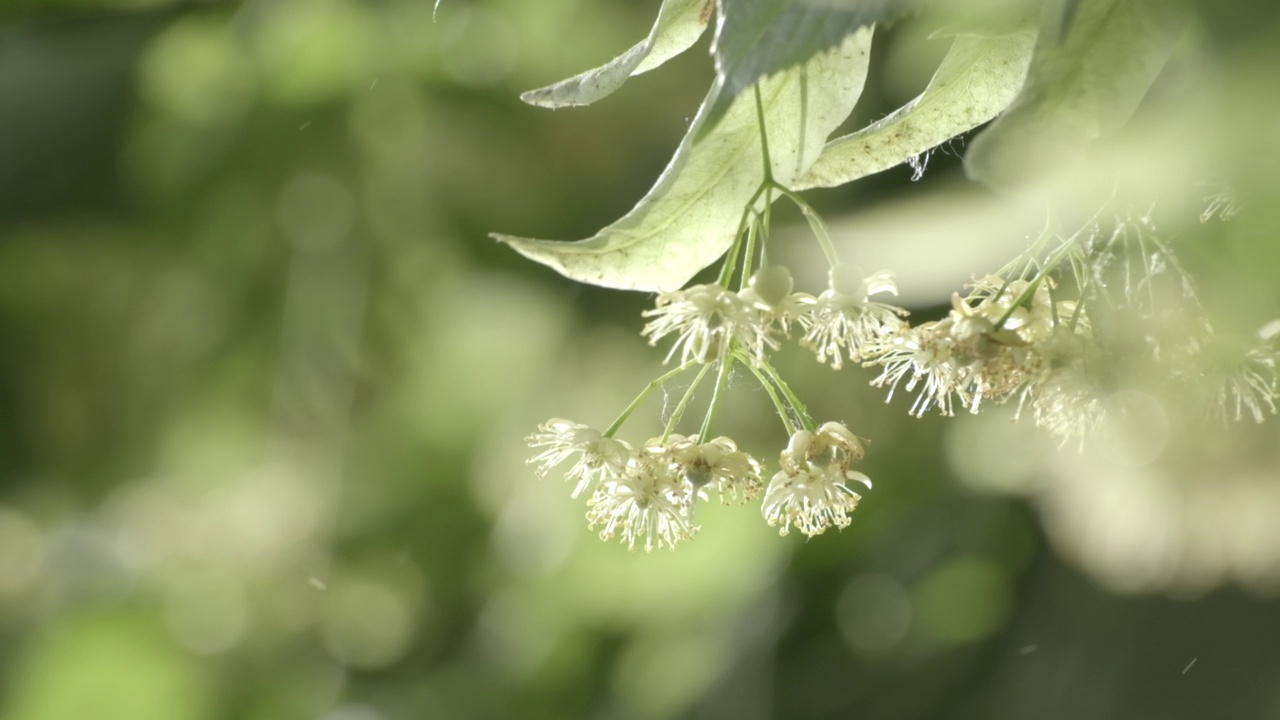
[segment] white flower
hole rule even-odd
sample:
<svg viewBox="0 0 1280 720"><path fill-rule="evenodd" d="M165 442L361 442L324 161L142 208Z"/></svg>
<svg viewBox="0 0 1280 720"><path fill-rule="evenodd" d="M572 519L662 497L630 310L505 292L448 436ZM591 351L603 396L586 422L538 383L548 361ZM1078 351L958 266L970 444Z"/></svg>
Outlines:
<svg viewBox="0 0 1280 720"><path fill-rule="evenodd" d="M906 378L905 390L910 393L923 382L922 387L911 407L910 414L920 418L931 407L937 407L943 415L953 415L953 395L965 406L969 401L961 368L953 359L954 343L951 333L953 321L949 318L940 321L928 322L917 326L904 328L888 338L876 350L874 359L866 364L879 364L884 368L879 376L872 381L872 385L879 387L889 386L886 402L890 401L899 384Z"/></svg>
<svg viewBox="0 0 1280 720"><path fill-rule="evenodd" d="M759 269L748 281L747 287L737 293L755 317L757 327L761 329L761 341L755 349L757 355L762 355L765 344L775 350L779 342L770 334L775 324L788 336L792 322L803 322L809 309L816 301L810 294L793 292L794 281L788 268L784 266L767 266Z"/></svg>
<svg viewBox="0 0 1280 720"><path fill-rule="evenodd" d="M787 535L792 525L808 536L820 534L830 527L843 528L850 524L849 515L857 506L861 496L848 487L849 482L860 482L869 488L872 482L865 474L849 469L849 465L863 458L862 441L839 423L827 423L815 432L801 430L794 434L780 458L781 470L773 476L766 492L761 511L770 526L781 526L780 534Z"/></svg>
<svg viewBox="0 0 1280 720"><path fill-rule="evenodd" d="M822 534L828 527L845 528L850 524L849 514L856 508L861 496L849 488L846 483L851 480L870 485L869 477L854 471L840 471L834 467L809 464L797 472L780 471L774 475L766 492L762 508L764 516L771 526L780 526L780 535L787 535L792 525L808 536Z"/></svg>
<svg viewBox="0 0 1280 720"><path fill-rule="evenodd" d="M758 495L763 487L760 464L748 454L739 451L733 440L727 437L719 437L701 445L691 442L673 449L672 454L678 465L678 470L693 488L714 487L724 504L748 501Z"/></svg>
<svg viewBox="0 0 1280 720"><path fill-rule="evenodd" d="M1276 399L1280 383L1280 354L1274 346L1276 339L1280 334L1280 320L1275 320L1263 326L1257 333L1259 342L1243 350L1223 352L1231 360L1219 363L1225 367L1214 368L1212 374L1216 376L1213 389L1214 413L1220 420L1233 419L1237 421L1243 420L1246 412L1257 423L1262 423L1268 414L1273 415L1277 413Z"/></svg>
<svg viewBox="0 0 1280 720"><path fill-rule="evenodd" d="M600 538L607 540L617 536L633 551L639 541L646 552L659 548L674 549L679 542L693 537L699 528L690 522L690 509L694 499L692 487L673 473L665 453L647 453L643 450L628 465L621 475L602 482L588 501L587 518L591 529L601 525Z"/></svg>
<svg viewBox="0 0 1280 720"><path fill-rule="evenodd" d="M659 294L655 309L644 311L643 316L655 318L643 327L641 335L648 337L650 345L656 345L658 340L670 334L676 334L677 338L664 362L668 362L679 352L683 364L692 359L702 363L712 360L723 346L732 339L737 339L743 346L758 352L765 341L762 331L746 303L736 294L716 284L698 285L682 290Z"/></svg>
<svg viewBox="0 0 1280 720"><path fill-rule="evenodd" d="M937 407L943 415L952 415L955 401L975 414L984 400L1002 402L1043 374L1049 365L1044 349L1053 339L1056 330L1052 321L1048 294L1042 285L1033 293L1031 309L1013 304L1030 285L1025 281L1015 281L999 293L999 277L980 280L975 291L979 303L975 306L954 294L952 298L953 308L946 319L899 331L875 349L873 359L866 364L881 364L885 369L872 383L877 386L890 385L889 400L904 377L908 393L923 381L923 386L909 412L920 417L931 407Z"/></svg>
<svg viewBox="0 0 1280 720"><path fill-rule="evenodd" d="M833 268L830 274L830 287L806 308L806 313L798 320L806 331L799 344L814 351L819 362L825 363L829 360L834 369L841 369L846 351L851 361L861 361L867 357L870 349L876 347L883 338L901 327L903 323L900 317L908 314L902 308L869 300L870 295L886 292L897 295L897 288L891 271L880 271L862 280L857 288L847 292L838 287L837 269Z"/></svg>
<svg viewBox="0 0 1280 720"><path fill-rule="evenodd" d="M566 479L578 481L571 496L577 498L583 491L592 488L603 478L620 474L627 464L634 451L625 442L604 436L601 432L585 425L562 419L554 418L538 427L538 431L525 438L531 449L545 448L526 462L537 465L535 472L542 479L554 468L577 455L577 460L566 474Z"/></svg>
<svg viewBox="0 0 1280 720"><path fill-rule="evenodd" d="M1081 367L1069 366L1048 372L1039 380L1026 386L1021 393L1015 420L1020 418L1025 408L1030 407L1034 424L1060 438L1059 448L1065 447L1069 441L1076 440L1079 449L1083 449L1084 441L1100 427L1106 415L1105 405L1095 383L1091 382Z"/></svg>

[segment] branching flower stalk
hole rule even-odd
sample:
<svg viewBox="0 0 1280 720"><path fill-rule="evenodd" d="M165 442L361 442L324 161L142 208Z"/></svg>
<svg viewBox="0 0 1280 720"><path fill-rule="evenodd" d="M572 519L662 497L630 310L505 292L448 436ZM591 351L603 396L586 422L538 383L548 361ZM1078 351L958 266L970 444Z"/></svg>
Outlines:
<svg viewBox="0 0 1280 720"><path fill-rule="evenodd" d="M716 282L659 294L641 332L651 345L671 339L664 363L679 359L679 365L648 384L604 433L572 421L553 418L527 439L537 453L531 460L541 477L560 464L570 464L565 478L574 483L573 497L588 494L587 522L603 539L618 538L630 549L674 548L700 531L694 519L696 505L714 494L727 504L749 501L762 493L764 465L740 449L730 437L712 437L715 417L736 366L755 378L771 400L788 441L780 456L781 470L771 477L762 515L784 535L793 527L810 536L847 525L860 497L848 485L853 482L871 486L866 475L850 468L864 457L863 441L842 424L829 421L819 426L768 357L797 326L805 334L801 342L838 367L846 350L856 360L885 323L897 323L904 310L866 301L867 295L895 289L891 274L882 272L862 280L850 294L836 289L844 271L820 217L806 202L774 179L758 89L756 94L764 177L744 207L734 243L723 260ZM768 264L768 245L774 196L788 198L800 208L830 265L831 286L819 297L796 291L789 269ZM697 372L668 417L661 435L636 446L614 437L651 392L697 366ZM704 380L714 371L715 381L696 436L677 433Z"/></svg>
<svg viewBox="0 0 1280 720"><path fill-rule="evenodd" d="M698 534L695 507L715 495L728 505L748 502L763 493L762 516L784 536L794 528L809 537L848 526L861 497L851 485L871 486L870 478L852 467L863 459L866 442L841 423L816 421L770 359L790 338L838 371L847 362L880 370L871 385L886 388L888 402L898 390L915 395L907 412L918 417L934 410L946 416L1016 400L1017 413L1060 439L1080 445L1105 422L1126 376L1142 378L1147 387L1179 397L1200 397L1200 413L1221 420L1262 419L1276 413L1280 370L1280 320L1267 325L1250 341L1233 341L1216 336L1187 273L1154 226L1150 213L1121 213L1109 224L1102 221L1107 204L1071 234L1043 231L1028 248L994 274L974 279L942 318L911 324L905 309L872 297L897 294L895 276L887 270L865 274L841 262L822 218L803 198L774 179L759 89L754 92L763 166L762 180L743 208L734 240L714 281L659 294L640 333L652 345L669 342L664 362L678 365L649 383L604 432L569 420L551 419L528 438L539 477L564 464L576 498L586 494L588 525L634 549L672 548ZM726 436L714 436L715 418L738 368L754 379L770 399L787 439L776 470L765 484L766 467ZM800 210L828 265L827 286L816 295L797 290L789 268L768 263L773 199L786 198ZM636 445L615 436L654 390L691 371L696 372L666 420L661 435ZM710 375L715 377L696 435L681 434L688 412Z"/></svg>
<svg viewBox="0 0 1280 720"><path fill-rule="evenodd" d="M966 295L954 294L950 313L941 320L901 326L868 352L864 364L882 369L872 384L889 388L889 400L899 387L917 393L909 412L919 417L935 407L942 415L952 415L957 405L977 414L984 404L1018 400L1018 417L1029 415L1035 424L1058 436L1062 444L1081 442L1103 424L1122 378L1140 378L1148 388L1170 398L1208 397L1192 415L1261 420L1276 413L1276 371L1275 324L1265 326L1254 341L1242 344L1215 335L1189 275L1155 228L1150 214L1123 213L1107 228L1098 219L1105 207L1078 230L1050 247L1054 234L1045 232L1027 251L993 275L973 281Z"/></svg>

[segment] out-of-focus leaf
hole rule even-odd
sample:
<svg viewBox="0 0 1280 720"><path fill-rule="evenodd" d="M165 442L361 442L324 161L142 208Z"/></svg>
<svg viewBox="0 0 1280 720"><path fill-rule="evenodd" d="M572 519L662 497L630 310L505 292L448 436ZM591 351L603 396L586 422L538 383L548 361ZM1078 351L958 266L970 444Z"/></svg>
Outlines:
<svg viewBox="0 0 1280 720"><path fill-rule="evenodd" d="M911 0L720 0L721 11L713 51L720 93L710 108L703 132L709 132L736 97L759 79L802 63L817 53L837 46L850 34L861 28L901 14Z"/></svg>
<svg viewBox="0 0 1280 720"><path fill-rule="evenodd" d="M1179 0L1084 0L1064 5L1057 1L1046 7L1040 36L1024 88L1008 110L971 143L964 162L969 176L996 188L1011 189L1048 169L1062 165L1095 139L1113 132L1127 122L1165 64L1188 19Z"/></svg>
<svg viewBox="0 0 1280 720"><path fill-rule="evenodd" d="M754 94L744 94L734 101L714 130L697 139L716 95L714 89L701 107L695 121L657 183L630 213L589 239L571 243L493 235L527 257L547 265L575 280L607 287L651 291L676 289L722 254L733 242L744 207L763 180L764 173ZM794 182L817 157L827 136L848 116L861 92L865 80L872 30L867 28L847 38L840 46L761 83L761 95L775 180L786 185Z"/></svg>
<svg viewBox="0 0 1280 720"><path fill-rule="evenodd" d="M860 131L829 142L818 159L796 185L795 189L837 186L895 166L994 117L1014 99L1023 83L1035 42L1035 32L1027 31L996 37L977 37L965 35L957 37L924 93L890 115Z"/></svg>
<svg viewBox="0 0 1280 720"><path fill-rule="evenodd" d="M694 44L704 31L714 10L714 0L664 0L653 28L645 39L609 63L546 87L525 92L521 97L524 102L542 107L555 108L590 104L611 94L621 87L628 78L655 68Z"/></svg>

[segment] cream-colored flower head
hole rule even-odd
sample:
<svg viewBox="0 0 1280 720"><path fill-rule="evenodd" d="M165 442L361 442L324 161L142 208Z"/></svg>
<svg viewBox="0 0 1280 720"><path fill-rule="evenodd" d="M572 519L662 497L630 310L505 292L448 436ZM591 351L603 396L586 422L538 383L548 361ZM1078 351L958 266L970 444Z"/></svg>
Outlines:
<svg viewBox="0 0 1280 720"><path fill-rule="evenodd" d="M843 528L850 524L849 514L856 508L861 496L847 486L852 481L871 487L870 479L864 474L848 467L864 457L863 441L839 423L826 423L815 432L801 430L794 433L780 457L781 470L771 478L762 506L762 513L770 526L780 526L780 534L787 535L792 525L808 536L820 534L830 527Z"/></svg>
<svg viewBox="0 0 1280 720"><path fill-rule="evenodd" d="M763 486L760 464L748 454L740 451L732 439L725 437L718 437L705 444L690 443L673 449L673 455L680 473L695 489L714 488L724 504L750 501L759 494Z"/></svg>
<svg viewBox="0 0 1280 720"><path fill-rule="evenodd" d="M550 471L564 462L576 457L576 461L566 473L566 479L577 482L571 497L577 498L584 490L589 490L605 478L619 475L627 465L633 452L630 446L620 440L603 436L600 431L582 424L558 418L553 418L540 426L536 432L527 437L526 441L531 449L543 449L526 462L537 466L535 472L540 478L544 478Z"/></svg>
<svg viewBox="0 0 1280 720"><path fill-rule="evenodd" d="M830 363L834 369L841 369L846 353L850 361L859 362L868 358L874 348L878 348L883 339L903 326L901 317L908 314L903 308L870 300L870 296L881 293L898 294L893 272L883 270L866 277L851 288L841 281L844 275L837 267L830 271L828 289L812 302L799 321L806 331L799 344L814 351L819 362Z"/></svg>
<svg viewBox="0 0 1280 720"><path fill-rule="evenodd" d="M632 551L639 544L646 552L661 548L674 549L677 544L694 536L699 528L691 523L691 509L695 498L692 486L674 472L669 446L649 441L633 458L621 475L601 482L588 502L587 519L591 528L601 527L600 537L606 540L617 537Z"/></svg>
<svg viewBox="0 0 1280 720"><path fill-rule="evenodd" d="M953 415L953 398L963 405L968 403L961 366L954 360L955 341L952 335L953 320L949 317L943 320L928 322L912 327L904 327L883 342L878 350L875 359L866 364L877 364L883 367L880 375L872 381L872 385L879 387L889 386L886 402L891 401L899 385L905 380L904 390L909 393L921 388L908 412L918 418L934 406L944 415Z"/></svg>
<svg viewBox="0 0 1280 720"><path fill-rule="evenodd" d="M765 342L765 336L750 308L738 295L716 284L693 286L683 290L664 293L658 296L655 308L643 312L643 316L653 318L642 330L641 334L649 339L649 345L655 345L662 338L674 334L676 339L664 362L679 354L682 364L694 360L703 363L716 359L724 345L735 339L743 346L758 352Z"/></svg>
<svg viewBox="0 0 1280 720"><path fill-rule="evenodd" d="M775 327L789 335L791 324L797 322L803 323L809 310L817 300L811 294L794 292L794 281L789 269L784 266L767 266L759 269L749 279L746 287L737 294L755 315L757 326L762 328L761 345L755 348L757 354L762 353L765 346L776 349L779 344L772 334Z"/></svg>
<svg viewBox="0 0 1280 720"><path fill-rule="evenodd" d="M1239 422L1247 416L1260 424L1267 416L1277 414L1277 393L1280 386L1280 350L1276 349L1280 337L1280 320L1273 320L1258 330L1254 343L1216 353L1221 357L1208 374L1213 398L1211 413L1222 421L1233 419Z"/></svg>

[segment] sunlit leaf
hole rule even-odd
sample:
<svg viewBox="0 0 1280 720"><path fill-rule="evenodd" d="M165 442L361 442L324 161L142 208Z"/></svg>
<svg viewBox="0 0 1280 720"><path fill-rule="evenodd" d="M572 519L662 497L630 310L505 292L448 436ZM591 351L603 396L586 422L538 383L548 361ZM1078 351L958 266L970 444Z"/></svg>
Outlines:
<svg viewBox="0 0 1280 720"><path fill-rule="evenodd" d="M579 281L614 288L642 290L672 290L685 284L696 272L713 262L732 244L743 209L765 177L753 92L744 94L734 101L715 129L696 141L716 93L713 89L661 178L631 212L590 239L571 243L493 235L522 254ZM793 183L817 157L827 136L847 117L863 89L872 33L869 27L847 38L839 47L762 82L761 92L775 179L784 184Z"/></svg>
<svg viewBox="0 0 1280 720"><path fill-rule="evenodd" d="M1177 0L1083 0L1049 9L1023 90L1005 113L971 143L964 162L969 176L997 188L1015 187L1031 177L1067 162L1095 139L1116 131L1129 119L1163 67L1186 24L1186 13Z"/></svg>
<svg viewBox="0 0 1280 720"><path fill-rule="evenodd" d="M525 103L550 108L590 104L611 94L621 87L628 78L655 68L694 44L704 31L714 11L714 0L664 0L653 28L645 39L609 63L546 87L526 92L520 97Z"/></svg>
<svg viewBox="0 0 1280 720"><path fill-rule="evenodd" d="M919 154L994 117L1010 103L1022 85L1035 40L1035 32L1021 32L1010 35L990 38L959 36L923 94L888 116L862 130L829 142L820 157L796 185L795 189L837 186L898 165Z"/></svg>
<svg viewBox="0 0 1280 720"><path fill-rule="evenodd" d="M911 0L720 0L721 13L713 49L720 95L712 106L704 131L709 131L734 99L759 79L806 61L815 54L837 46L850 34L861 28L900 14Z"/></svg>

